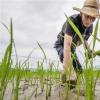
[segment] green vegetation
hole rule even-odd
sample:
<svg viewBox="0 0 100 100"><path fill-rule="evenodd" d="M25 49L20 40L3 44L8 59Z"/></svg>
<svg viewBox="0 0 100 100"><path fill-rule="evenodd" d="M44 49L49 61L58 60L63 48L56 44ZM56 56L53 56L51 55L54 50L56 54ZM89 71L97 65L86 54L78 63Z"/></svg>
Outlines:
<svg viewBox="0 0 100 100"><path fill-rule="evenodd" d="M99 55L100 51L100 50L94 53L94 49L96 41L97 33L98 29L98 25L99 21L98 19L95 27L93 41L93 45L92 50L90 55L90 50L86 47L85 42L85 41L82 36L80 32L76 26L74 24L67 16L68 15L65 15L68 21L76 33L79 37L83 45L85 52L85 68L86 68L84 72L83 72L81 76L79 73L77 74L79 78L78 77L78 81L79 87L77 84L77 93L79 93L80 89L80 84L82 81L83 84L83 88L85 92L85 100L94 100L95 92L95 88L98 77L100 73L100 70L97 75L95 74L94 76L93 62L94 56ZM91 56L91 60L92 59L89 65L88 61L89 63L89 59L90 57L88 56ZM79 95L78 98L76 99L79 99ZM81 81L79 80L83 80Z"/></svg>
<svg viewBox="0 0 100 100"><path fill-rule="evenodd" d="M39 88L42 93L44 91L45 91L45 95L46 100L51 96L51 92L52 86L54 83L59 85L59 89L61 84L62 84L60 78L60 72L58 69L59 65L59 61L57 65L52 61L47 61L48 59L41 45L38 43L39 48L40 48L44 55L44 58L40 61L36 62L37 64L37 68L32 70L29 69L29 62L28 64L29 56L32 54L30 53L26 60L22 64L19 60L18 62L17 52L16 51L16 56L17 60L15 65L13 64L13 60L11 55L12 53L12 49L16 47L15 46L13 36L13 29L12 18L10 21L10 29L4 24L3 24L6 29L7 29L10 36L10 41L5 51L5 53L1 61L0 66L0 100L3 100L7 89L9 87L9 83L12 84L12 89L11 87L12 93L12 97L14 100L18 100L19 98L19 94L20 88L22 88L20 84L24 79L25 84L29 86L31 85L33 89L33 90L30 96L29 94L28 100L31 100L33 96L36 98L38 93ZM95 88L98 78L100 78L100 71L94 71L93 68L93 61L94 55L97 56L95 55L100 55L100 52L98 51L94 54L94 52L90 53L93 55L91 55L92 59L90 64L88 64L89 59L88 54L89 54L87 49L85 46L84 40L81 35L81 34L77 28L70 19L66 16L67 19L73 28L79 36L84 46L84 47L86 54L86 69L80 74L81 73L77 73L78 77L76 88L77 90L77 100L80 100L79 96L80 94L81 85L82 85L85 92L85 100L94 100ZM95 44L97 37L96 39L98 27L98 20L96 26L94 33L93 47L93 51L94 49ZM68 83L65 84L66 93L66 97L67 99L69 94L68 91L70 91L70 90L68 86ZM46 65L48 69L44 69L44 64ZM27 97L25 95L24 99L26 100ZM59 98L61 95L59 91L59 93ZM70 76L70 71L69 73L69 78ZM40 89L39 87L40 87L42 88ZM74 57L74 53L73 56ZM74 59L76 58L72 58ZM23 90L24 92L24 89Z"/></svg>

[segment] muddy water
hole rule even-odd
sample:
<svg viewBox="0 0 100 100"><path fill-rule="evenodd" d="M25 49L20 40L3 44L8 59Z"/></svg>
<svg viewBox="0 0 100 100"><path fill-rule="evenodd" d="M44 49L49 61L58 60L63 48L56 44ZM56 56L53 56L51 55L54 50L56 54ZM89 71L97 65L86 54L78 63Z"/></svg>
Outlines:
<svg viewBox="0 0 100 100"><path fill-rule="evenodd" d="M35 95L32 96L31 100L46 100L46 90L45 92L46 88L46 84L44 87L44 89L42 92L39 84L40 83L36 80L31 79L33 80L29 81L26 81L24 80L20 82L19 91L19 100L24 100L26 96L26 100L29 100L29 98L35 90L37 86L38 83L38 85L37 94L36 93L36 92L33 93L37 95ZM69 91L68 92L64 86L61 86L61 84L59 84L54 81L51 83L54 83L50 86L52 86L51 90L51 94L48 98L48 100L65 100L65 98L67 98L66 100L77 100L77 92L75 88ZM9 82L8 87L5 94L4 99L5 100L14 100L13 98L13 94L14 92L12 90L12 82ZM100 99L100 80L98 80L96 85L95 92L95 100L100 100L99 97ZM79 95L80 93L79 98L79 100L85 100L84 96L84 92L83 89L81 89Z"/></svg>

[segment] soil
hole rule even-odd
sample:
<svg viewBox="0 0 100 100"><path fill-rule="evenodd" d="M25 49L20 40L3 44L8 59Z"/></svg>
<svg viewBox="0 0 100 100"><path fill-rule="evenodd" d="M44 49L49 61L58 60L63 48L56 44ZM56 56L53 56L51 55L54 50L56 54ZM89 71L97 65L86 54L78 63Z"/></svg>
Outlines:
<svg viewBox="0 0 100 100"><path fill-rule="evenodd" d="M46 93L47 85L46 85L48 81L46 81L48 80L44 81L44 85L45 84L43 89L41 89L41 85L39 80L37 79L30 79L32 80L27 81L29 80L22 80L20 81L19 90L19 95L18 100L77 100L77 98L79 98L78 100L85 100L85 96L84 96L85 94L83 89L80 89L80 92L78 97L77 95L77 89L75 88L72 89L67 91L66 87L61 85L60 83L56 83L56 82L52 80L52 82L50 86L51 86L51 94L50 92L49 96L46 97ZM8 84L7 89L5 93L4 99L2 100L14 100L13 96L14 98L14 94L13 83L11 80ZM96 85L95 92L95 100L100 100L100 80L98 80ZM49 82L48 84L50 84ZM49 90L49 87L48 88Z"/></svg>

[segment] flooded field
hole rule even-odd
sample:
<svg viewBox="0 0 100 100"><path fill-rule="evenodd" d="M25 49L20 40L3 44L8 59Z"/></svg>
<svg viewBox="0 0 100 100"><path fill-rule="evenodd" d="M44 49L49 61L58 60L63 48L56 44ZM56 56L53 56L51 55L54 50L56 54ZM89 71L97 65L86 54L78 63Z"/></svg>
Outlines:
<svg viewBox="0 0 100 100"><path fill-rule="evenodd" d="M49 80L44 80L44 83L43 88L42 88L39 80L35 79L31 79L29 80L22 80L20 81L19 90L19 95L18 93L19 97L18 97L19 99L17 100L26 100L24 99L29 100L78 100L76 99L81 100L85 100L85 92L84 88L81 88L83 87L82 85L79 93L79 96L77 93L77 88L74 88L70 90L67 90L66 87L62 86L60 81L58 84L56 79L56 81L54 80L51 81L51 88L49 84L48 86L48 89L52 88L51 89L51 90L49 94L47 95L49 96L46 96L47 88L47 82L48 84ZM8 84L6 92L3 100L14 100L13 88L12 84L14 83L10 82L8 83L10 84ZM95 99L93 100L100 100L100 80L98 80L96 84L95 92L94 97Z"/></svg>

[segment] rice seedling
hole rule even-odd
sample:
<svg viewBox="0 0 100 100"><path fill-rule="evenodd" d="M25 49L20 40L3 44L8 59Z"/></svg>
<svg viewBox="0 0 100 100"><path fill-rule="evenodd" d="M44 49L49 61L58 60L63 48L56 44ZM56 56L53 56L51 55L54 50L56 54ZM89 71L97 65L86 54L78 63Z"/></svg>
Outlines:
<svg viewBox="0 0 100 100"><path fill-rule="evenodd" d="M89 50L86 49L88 48L86 48L84 39L83 39L81 34L78 29L74 24L67 16L68 15L65 15L68 21L78 36L79 36L85 50L86 55L85 58L85 69L86 67L85 71L86 70L83 74L82 76L83 86L85 93L85 100L94 100L95 90L95 84L97 80L98 76L94 76L93 63L94 54L96 57L96 55L98 51L98 56L100 52L98 50L96 53L92 52L94 51L94 48L96 40L98 28L98 20L95 27L94 35L93 44L93 46L91 55L92 61L91 59L91 64L88 64L89 60L89 52L90 54ZM78 87L78 93L77 91L78 95L79 95L80 89L79 90L80 87ZM81 83L78 82L78 85L81 86L79 84ZM79 81L80 78L78 78L78 81ZM78 77L80 77L79 75ZM95 79L96 77L96 81ZM79 96L78 97L79 100Z"/></svg>
<svg viewBox="0 0 100 100"><path fill-rule="evenodd" d="M11 58L12 49L13 43L13 31L12 22L12 18L10 21L10 30L8 30L8 31L10 35L10 42L5 52L4 56L0 65L0 71L1 75L0 80L0 100L2 100L4 96L8 82L9 82L9 75L12 61ZM7 29L8 29L8 28L7 27Z"/></svg>
<svg viewBox="0 0 100 100"><path fill-rule="evenodd" d="M15 87L14 91L15 89L14 94L14 100L18 100L19 92L19 85L21 76L20 78L21 74L20 69L21 66L20 65L20 62L18 66L17 65L16 74L16 78L15 82L16 80Z"/></svg>
<svg viewBox="0 0 100 100"><path fill-rule="evenodd" d="M18 100L20 100L20 92L22 89L24 94L26 90L27 91L23 86L31 87L32 89L31 93L28 95L30 96L24 95L24 100L32 100L33 98L34 97L38 99L39 95L42 93L46 100L48 100L48 98L53 96L52 91L54 87L54 85L56 86L60 89L56 90L60 99L62 96L61 90L60 92L61 84L62 84L60 79L61 75L59 69L59 62L55 63L55 61L49 60L44 50L38 41L37 43L43 54L43 59L36 62L37 64L37 68L32 70L30 70L30 64L29 60L31 55L33 52L33 50L30 52L26 59L22 62L19 61L18 58L16 47L13 38L13 29L12 18L10 21L10 30L3 22L4 27L8 30L8 33L10 33L10 41L7 47L3 58L1 62L0 63L0 100L3 100L7 89L7 87L9 87L8 83L10 83L11 81L12 87L12 95L11 99ZM93 66L93 58L97 55L99 55L100 57L100 50L93 52L92 53L89 58L89 53L86 47L85 42L81 35L81 34L77 28L70 19L66 16L67 19L73 28L80 38L83 45L86 53L85 62L85 70L80 74L81 73L77 73L78 78L77 81L76 89L77 93L77 100L81 100L80 97L81 87L84 91L84 99L87 100L95 100L95 89L96 83L98 79L100 76L100 71L94 71ZM71 92L70 87L70 81L69 83L65 83L63 92L65 92L65 100L69 100L71 99L70 94ZM100 41L99 40L97 37L98 24L98 20L95 28L93 38L94 36L92 51L94 51L95 44L96 40ZM71 70L72 63L73 59L76 59L75 54L72 54L72 58L68 66L67 80L68 79L70 78ZM16 56L16 63L14 66L13 62L12 55L11 57L13 47L15 48ZM90 57L91 59L91 61L88 65L89 59ZM47 69L44 69L45 65ZM76 46L74 43L73 44ZM61 99L63 100L63 98Z"/></svg>

